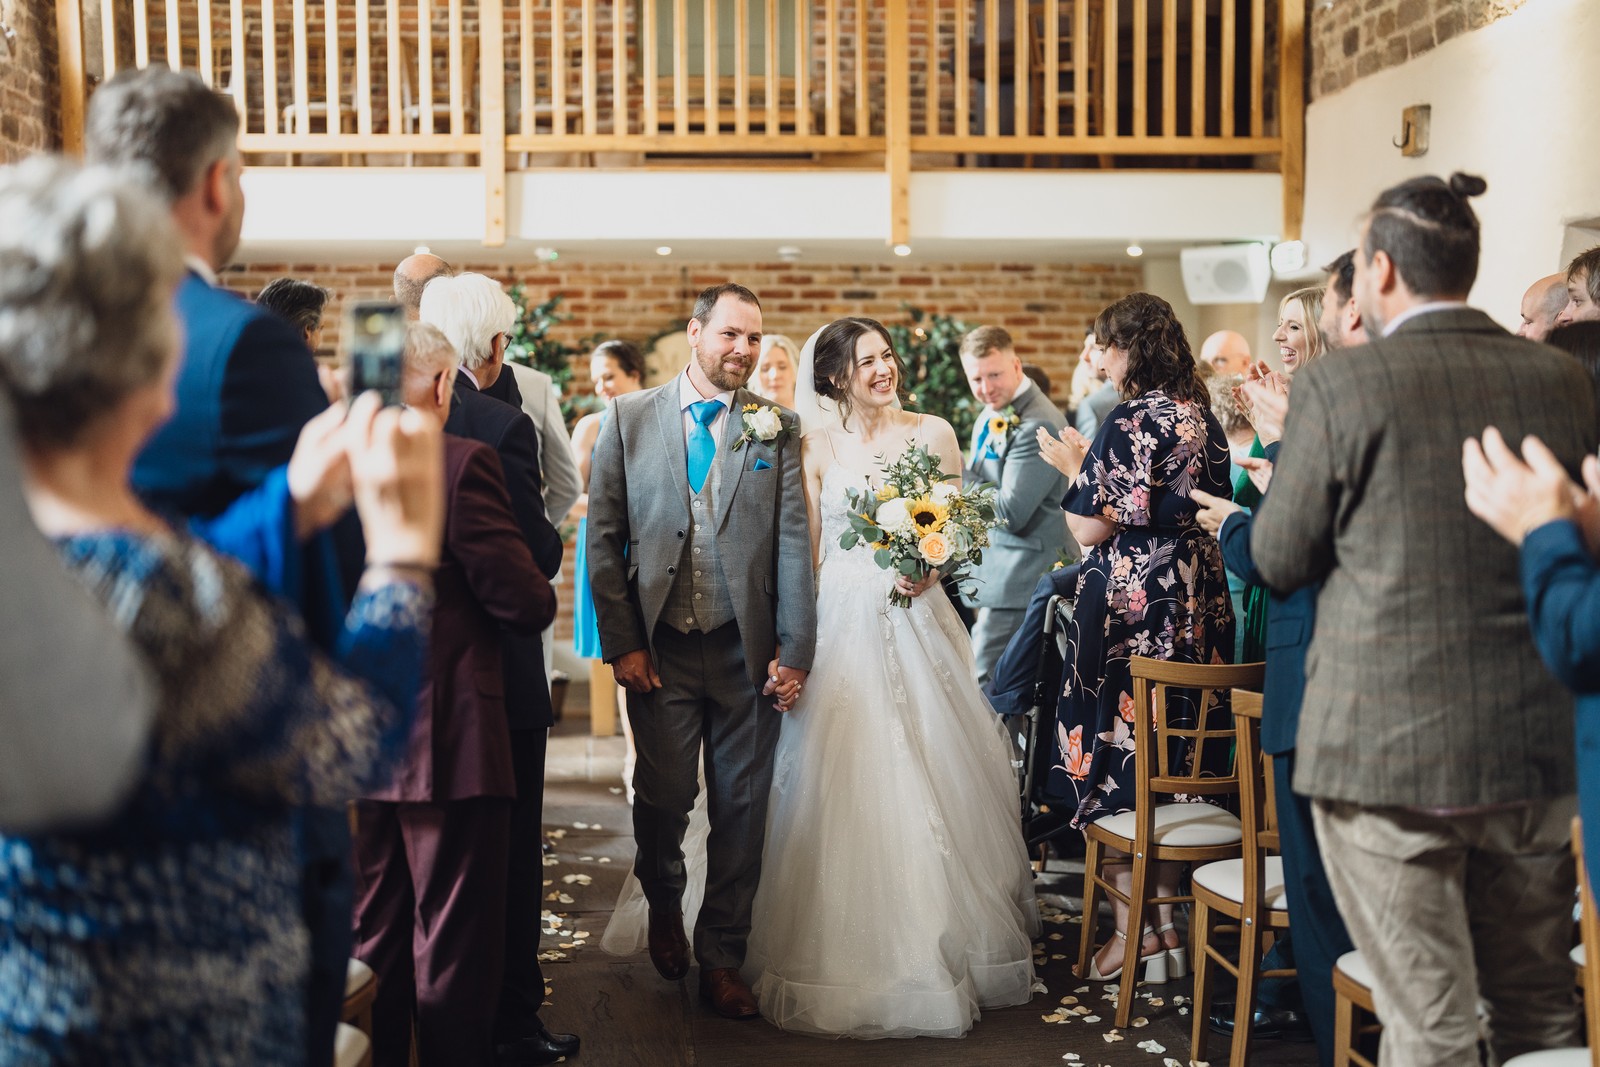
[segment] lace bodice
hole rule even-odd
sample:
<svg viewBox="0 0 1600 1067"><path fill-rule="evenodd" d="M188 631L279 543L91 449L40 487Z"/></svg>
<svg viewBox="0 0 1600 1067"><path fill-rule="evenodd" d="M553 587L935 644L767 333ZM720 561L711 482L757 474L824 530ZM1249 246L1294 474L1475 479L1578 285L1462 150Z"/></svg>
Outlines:
<svg viewBox="0 0 1600 1067"><path fill-rule="evenodd" d="M891 573L877 566L871 550L860 545L848 550L840 549L839 538L849 527L845 495L846 489L871 484L870 479L847 468L835 460L825 472L822 480L820 505L821 511L822 569L829 571L843 571L860 578L870 577L887 583L892 581Z"/></svg>

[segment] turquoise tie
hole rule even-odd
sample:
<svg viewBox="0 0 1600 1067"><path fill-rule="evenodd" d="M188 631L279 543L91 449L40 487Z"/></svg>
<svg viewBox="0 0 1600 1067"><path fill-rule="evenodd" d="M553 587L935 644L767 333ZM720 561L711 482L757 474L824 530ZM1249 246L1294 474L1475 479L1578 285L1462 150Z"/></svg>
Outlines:
<svg viewBox="0 0 1600 1067"><path fill-rule="evenodd" d="M690 409L694 424L690 429L687 440L687 464L689 483L692 491L697 494L701 492L715 456L716 444L708 427L722 410L723 406L720 400L713 399L691 404Z"/></svg>

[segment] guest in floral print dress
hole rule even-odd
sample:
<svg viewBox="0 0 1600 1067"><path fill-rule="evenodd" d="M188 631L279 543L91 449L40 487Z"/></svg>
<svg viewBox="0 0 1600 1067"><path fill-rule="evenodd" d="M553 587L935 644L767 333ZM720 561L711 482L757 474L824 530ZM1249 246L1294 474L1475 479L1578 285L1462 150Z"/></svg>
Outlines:
<svg viewBox="0 0 1600 1067"><path fill-rule="evenodd" d="M1194 488L1224 497L1229 496L1229 444L1214 416L1184 333L1164 299L1137 292L1108 307L1096 321L1095 336L1105 347L1104 364L1124 399L1105 419L1092 443L1068 427L1059 440L1040 435L1046 458L1073 479L1063 503L1073 535L1086 548L1070 636L1069 666L1055 730L1056 756L1047 791L1075 809L1075 827L1132 808L1136 789L1130 655L1192 663L1229 662L1234 645L1234 622L1218 543L1195 524ZM1157 932L1146 935L1142 956L1180 947L1168 907L1161 908ZM1125 941L1113 938L1096 958L1089 978L1120 974ZM1195 695L1174 693L1170 703L1177 724L1196 721ZM1157 863L1157 893L1176 895L1178 872L1173 865ZM1206 716L1226 727L1227 708L1214 701ZM1127 864L1107 865L1107 874L1124 882L1129 877ZM1126 932L1126 915L1118 914L1118 933Z"/></svg>

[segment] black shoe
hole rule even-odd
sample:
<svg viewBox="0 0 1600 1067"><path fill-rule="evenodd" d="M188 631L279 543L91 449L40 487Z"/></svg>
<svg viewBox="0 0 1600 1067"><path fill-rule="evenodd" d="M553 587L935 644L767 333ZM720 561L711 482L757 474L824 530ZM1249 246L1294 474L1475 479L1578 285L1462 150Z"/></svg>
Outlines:
<svg viewBox="0 0 1600 1067"><path fill-rule="evenodd" d="M1252 1015L1252 1037L1261 1039L1282 1040L1297 1043L1306 1043L1314 1040L1308 1023L1303 1014L1291 1009L1256 1009ZM1212 1032L1231 1038L1235 1029L1234 1015L1235 1007L1233 1003L1214 1004L1208 1021Z"/></svg>
<svg viewBox="0 0 1600 1067"><path fill-rule="evenodd" d="M580 1037L570 1034L552 1033L541 1024L536 1034L496 1044L496 1058L498 1063L507 1067L521 1067L525 1065L542 1065L553 1064L562 1058L575 1056L579 1051Z"/></svg>

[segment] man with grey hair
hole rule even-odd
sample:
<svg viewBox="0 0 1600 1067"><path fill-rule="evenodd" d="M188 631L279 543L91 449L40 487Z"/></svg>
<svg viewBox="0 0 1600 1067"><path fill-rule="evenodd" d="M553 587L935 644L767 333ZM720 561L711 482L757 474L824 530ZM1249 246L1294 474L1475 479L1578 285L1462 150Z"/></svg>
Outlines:
<svg viewBox="0 0 1600 1067"><path fill-rule="evenodd" d="M153 508L181 516L215 516L289 460L302 427L328 405L312 356L300 334L282 318L218 287L217 276L238 246L244 213L238 115L233 103L192 74L153 66L119 73L94 93L87 115L86 154L90 161L129 168L168 204L190 268L176 295L176 311L183 326L184 349L175 389L176 411L140 454L133 471L134 486ZM311 975L307 998L307 1063L315 1067L331 1062L349 955L352 896L347 822L343 811L309 809L301 814L301 844L305 866L304 917L311 936ZM330 537L321 534L308 545L302 608L309 634L328 648L336 636L363 559L358 529L350 518Z"/></svg>
<svg viewBox="0 0 1600 1067"><path fill-rule="evenodd" d="M542 895L541 830L545 754L553 713L538 636L506 635L503 655L507 718L510 725L517 798L512 815L512 848L508 870L507 961L496 1027L497 1048L504 1062L552 1063L567 1035L551 1034L539 1019L545 984L537 960L540 927L538 901ZM461 357L446 433L489 444L500 457L513 510L537 565L547 579L557 574L564 550L563 542L544 512L539 469L539 443L532 421L520 410L481 392L501 375L508 332L515 321L515 307L497 283L479 273L435 277L423 292L419 319L439 329Z"/></svg>
<svg viewBox="0 0 1600 1067"><path fill-rule="evenodd" d="M406 310L407 319L414 321L418 319L423 291L434 278L453 275L453 269L444 259L427 252L419 251L402 260L395 268L393 278L393 289L395 298Z"/></svg>
<svg viewBox="0 0 1600 1067"><path fill-rule="evenodd" d="M1559 272L1540 279L1533 283L1523 295L1519 309L1520 323L1516 333L1520 336L1537 341L1545 341L1555 327L1558 318L1569 303L1566 272Z"/></svg>

